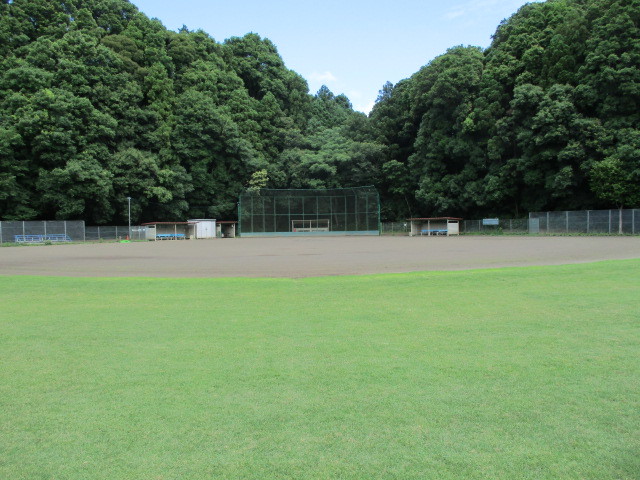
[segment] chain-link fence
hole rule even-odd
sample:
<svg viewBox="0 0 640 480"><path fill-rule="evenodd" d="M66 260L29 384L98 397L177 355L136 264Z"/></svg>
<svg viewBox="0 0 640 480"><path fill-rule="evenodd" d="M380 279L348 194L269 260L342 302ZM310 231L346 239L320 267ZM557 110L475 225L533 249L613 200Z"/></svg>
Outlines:
<svg viewBox="0 0 640 480"><path fill-rule="evenodd" d="M144 240L145 238L146 227L132 226L130 230L128 226L92 226L90 227L86 227L85 233L86 241L121 240L128 238L132 240Z"/></svg>
<svg viewBox="0 0 640 480"><path fill-rule="evenodd" d="M459 223L461 223L460 234L503 234L507 233L514 234L521 234L528 233L528 219L489 219L493 221L488 222L486 220L464 220Z"/></svg>
<svg viewBox="0 0 640 480"><path fill-rule="evenodd" d="M482 220L464 220L460 222L460 233L475 234L502 234L506 233L521 234L528 233L528 219L496 219L498 222L492 222L488 225ZM381 223L381 235L409 235L411 230L410 222L404 221L398 222L385 222Z"/></svg>
<svg viewBox="0 0 640 480"><path fill-rule="evenodd" d="M46 243L123 240L128 237L132 240L144 240L146 236L146 227L140 226L132 226L129 230L129 226L96 226L86 227L84 221L0 221L0 243Z"/></svg>
<svg viewBox="0 0 640 480"><path fill-rule="evenodd" d="M85 241L85 221L0 221L0 243L31 242L64 241Z"/></svg>
<svg viewBox="0 0 640 480"><path fill-rule="evenodd" d="M240 236L294 235L319 235L350 234L375 235L379 234L380 205L378 191L373 187L356 187L337 189L290 189L286 190L264 189L257 192L245 192L240 197L238 207Z"/></svg>
<svg viewBox="0 0 640 480"><path fill-rule="evenodd" d="M529 233L550 234L627 234L636 235L640 234L640 209L613 209L608 210L565 211L549 212L533 212L529 214Z"/></svg>
<svg viewBox="0 0 640 480"><path fill-rule="evenodd" d="M400 222L385 222L381 223L381 235L409 235L411 229L410 226L410 222L406 221Z"/></svg>
<svg viewBox="0 0 640 480"><path fill-rule="evenodd" d="M531 212L528 219L496 219L490 223L483 220L464 220L460 222L460 233L465 234L564 234L625 234L640 235L640 209L541 212ZM109 241L126 239L137 240L146 240L146 226L99 226L85 227L85 221L0 221L0 243L39 243L63 241L81 242L86 241ZM410 222L401 221L380 223L381 235L408 235L410 231ZM371 224L377 219L371 219Z"/></svg>

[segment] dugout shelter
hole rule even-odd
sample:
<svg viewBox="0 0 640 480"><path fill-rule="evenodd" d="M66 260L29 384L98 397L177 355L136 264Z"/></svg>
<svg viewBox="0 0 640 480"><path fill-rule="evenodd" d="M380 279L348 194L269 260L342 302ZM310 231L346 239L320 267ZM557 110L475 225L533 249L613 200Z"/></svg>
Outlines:
<svg viewBox="0 0 640 480"><path fill-rule="evenodd" d="M410 224L411 225L410 236L441 236L459 235L459 223L464 219L453 217L426 217L422 218L409 218Z"/></svg>
<svg viewBox="0 0 640 480"><path fill-rule="evenodd" d="M145 238L148 240L182 240L196 238L196 234L197 222L155 222L143 223L142 226L145 227Z"/></svg>
<svg viewBox="0 0 640 480"><path fill-rule="evenodd" d="M217 224L216 236L222 238L236 238L236 231L237 221L232 221L224 220L222 221L218 221Z"/></svg>
<svg viewBox="0 0 640 480"><path fill-rule="evenodd" d="M332 189L264 189L257 191L247 191L241 195L238 203L239 235L244 237L255 236L300 236L309 235L313 236L334 235L380 235L380 207L379 194L373 186Z"/></svg>

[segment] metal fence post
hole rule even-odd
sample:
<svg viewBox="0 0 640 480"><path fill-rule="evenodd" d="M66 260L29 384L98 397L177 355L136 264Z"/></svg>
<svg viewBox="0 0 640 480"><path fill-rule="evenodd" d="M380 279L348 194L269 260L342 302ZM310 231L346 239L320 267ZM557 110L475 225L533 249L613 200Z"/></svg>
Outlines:
<svg viewBox="0 0 640 480"><path fill-rule="evenodd" d="M590 232L590 212L591 211L587 210L587 220L586 231L588 235Z"/></svg>
<svg viewBox="0 0 640 480"><path fill-rule="evenodd" d="M0 221L0 243L3 243L2 226L2 221Z"/></svg>
<svg viewBox="0 0 640 480"><path fill-rule="evenodd" d="M26 235L25 230L25 221L22 221L22 232L23 236Z"/></svg>
<svg viewBox="0 0 640 480"><path fill-rule="evenodd" d="M635 235L635 209L632 209L632 234ZM1 237L1 225L0 226L0 239ZM1 224L1 221L0 223Z"/></svg>
<svg viewBox="0 0 640 480"><path fill-rule="evenodd" d="M608 229L608 233L611 234L611 226L612 216L612 212L613 211L609 210L609 220Z"/></svg>
<svg viewBox="0 0 640 480"><path fill-rule="evenodd" d="M549 231L549 213L547 210L546 215L546 232L548 235Z"/></svg>

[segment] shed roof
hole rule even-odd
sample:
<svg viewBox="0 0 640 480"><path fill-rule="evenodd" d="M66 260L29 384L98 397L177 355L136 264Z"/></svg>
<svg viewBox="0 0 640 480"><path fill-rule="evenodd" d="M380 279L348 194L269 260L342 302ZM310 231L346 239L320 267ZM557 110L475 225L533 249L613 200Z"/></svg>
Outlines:
<svg viewBox="0 0 640 480"><path fill-rule="evenodd" d="M179 222L154 222L142 223L141 225L145 226L148 225L189 225L199 223L197 222L188 222L183 221Z"/></svg>
<svg viewBox="0 0 640 480"><path fill-rule="evenodd" d="M455 220L459 221L463 220L462 218L452 217L425 217L423 218L410 218L406 220L411 221L422 221L441 220Z"/></svg>

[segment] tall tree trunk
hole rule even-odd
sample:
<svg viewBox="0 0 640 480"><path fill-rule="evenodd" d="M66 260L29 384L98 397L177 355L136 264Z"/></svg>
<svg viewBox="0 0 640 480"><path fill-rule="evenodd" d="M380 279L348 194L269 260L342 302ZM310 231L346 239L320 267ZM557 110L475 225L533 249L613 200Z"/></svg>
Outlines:
<svg viewBox="0 0 640 480"><path fill-rule="evenodd" d="M619 232L618 232L621 236L623 233L623 223L622 219L623 207L624 206L620 205L619 210Z"/></svg>

